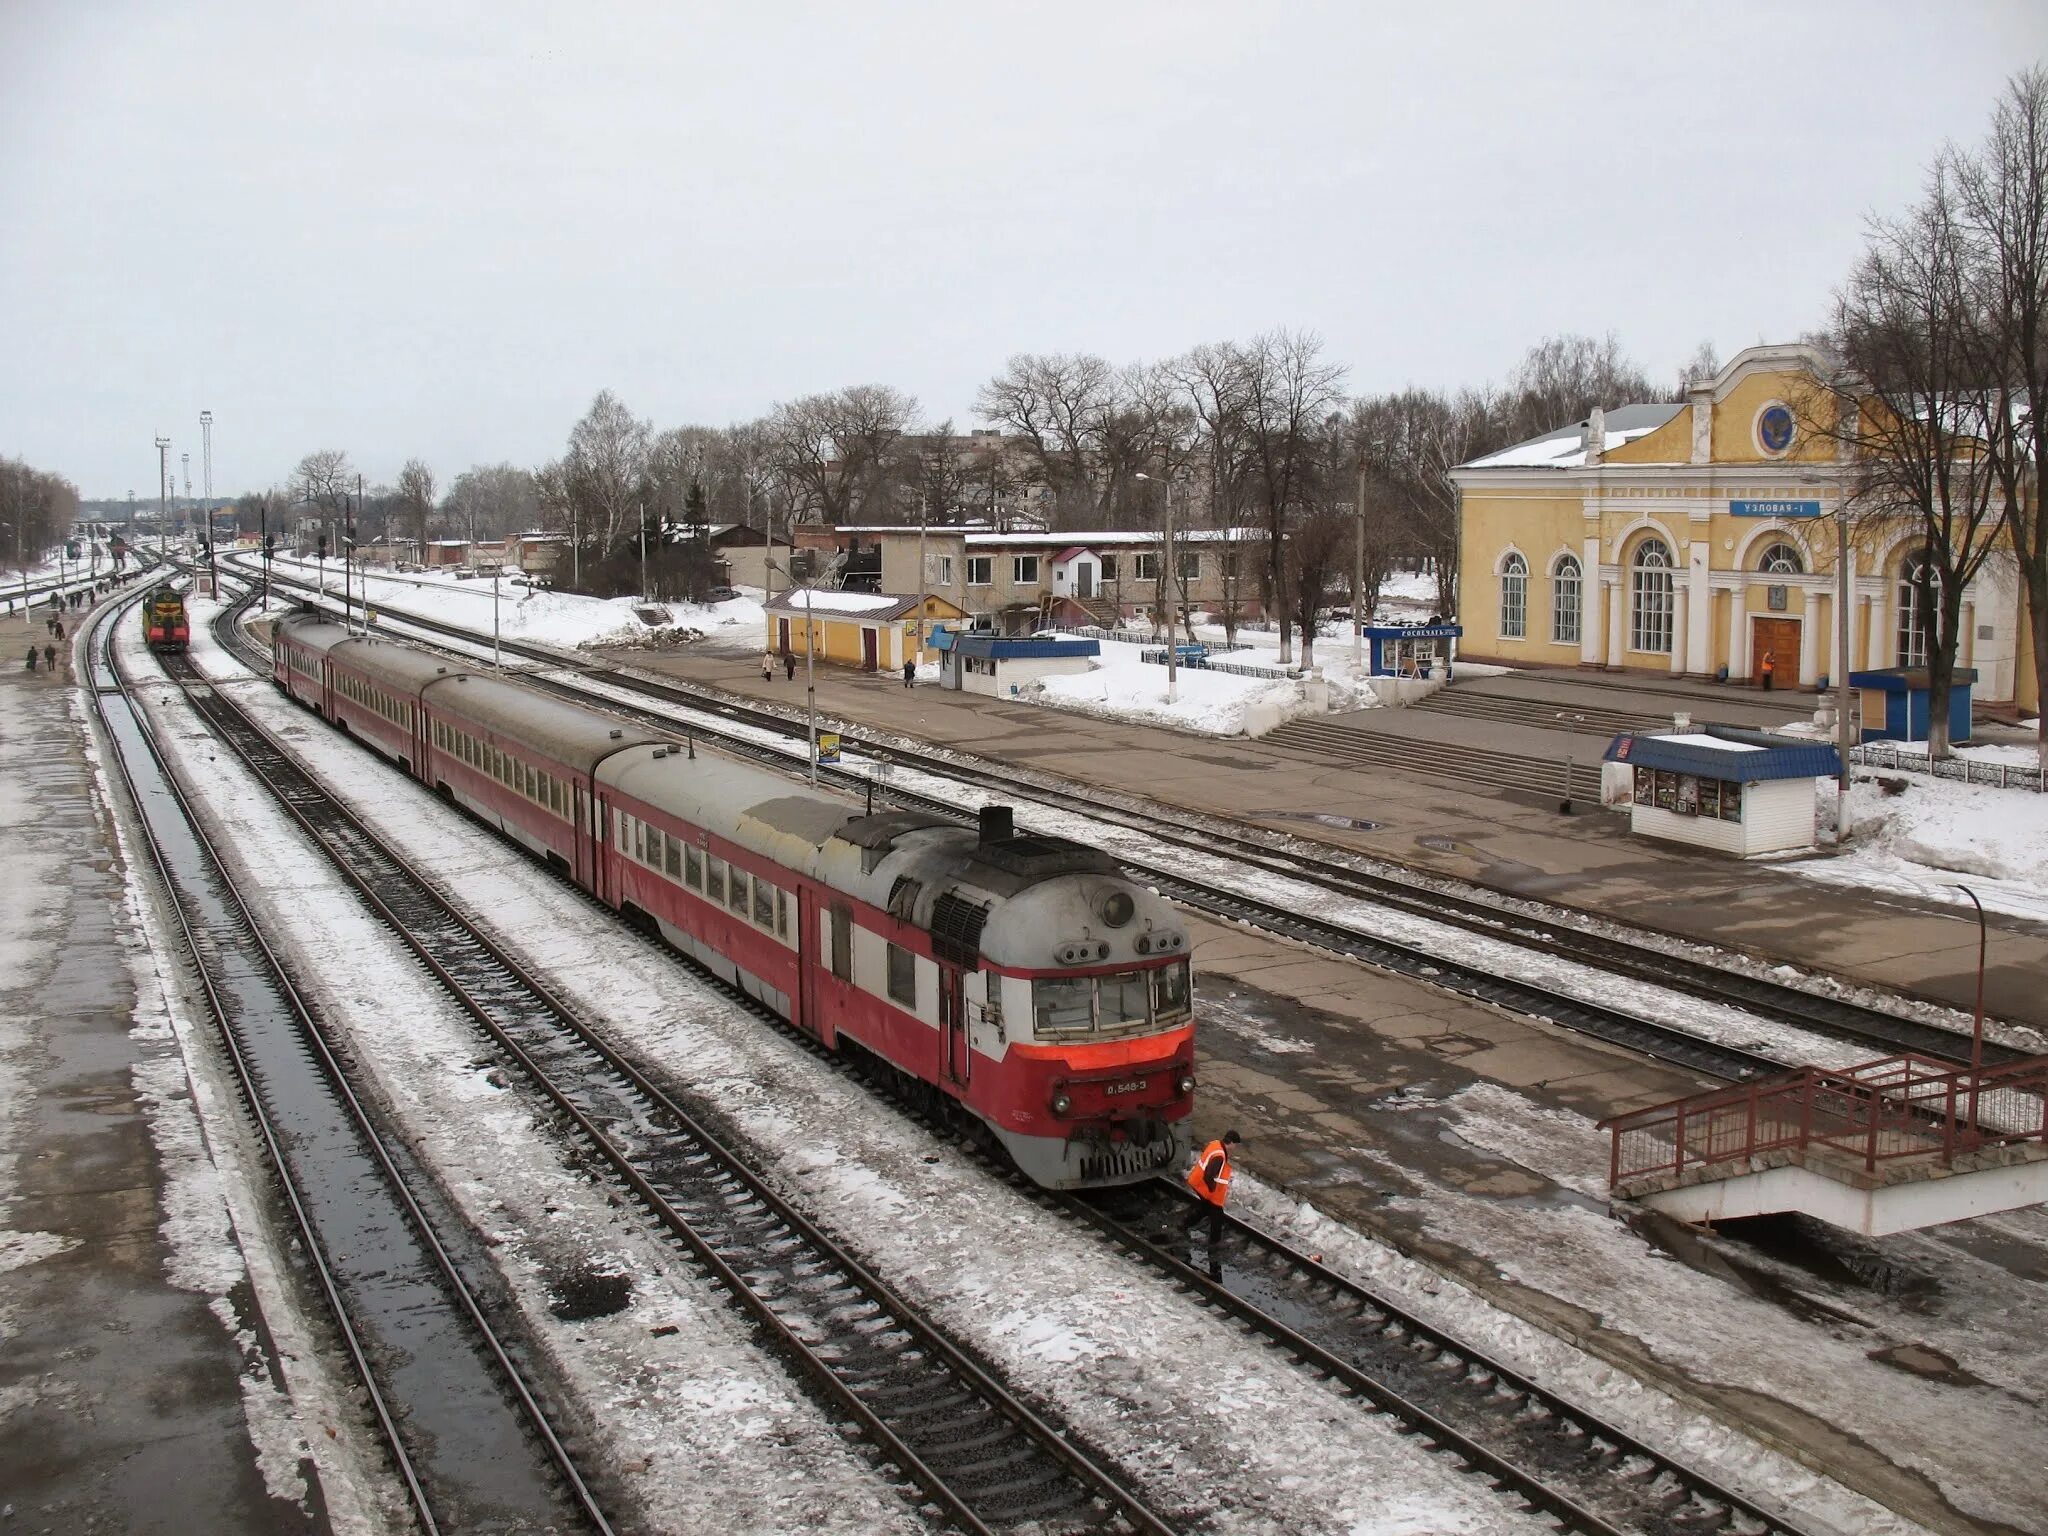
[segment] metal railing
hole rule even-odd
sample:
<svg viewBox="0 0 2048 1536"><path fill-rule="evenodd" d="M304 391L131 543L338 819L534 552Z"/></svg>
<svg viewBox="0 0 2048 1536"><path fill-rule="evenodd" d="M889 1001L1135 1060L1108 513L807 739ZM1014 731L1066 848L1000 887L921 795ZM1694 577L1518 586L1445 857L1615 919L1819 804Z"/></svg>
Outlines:
<svg viewBox="0 0 2048 1536"><path fill-rule="evenodd" d="M1720 1164L1744 1164L1761 1155L1823 1148L1861 1163L1866 1173L1874 1173L1879 1163L1909 1157L1935 1157L1944 1167L1960 1152L2036 1139L2048 1144L2048 1056L2037 1056L1978 1071L1909 1052L1842 1070L1812 1067L1615 1116L1599 1123L1611 1133L1610 1186L1645 1178L1672 1178Z"/></svg>
<svg viewBox="0 0 2048 1536"><path fill-rule="evenodd" d="M1852 748L1851 759L1855 765L1898 771L1925 773L1936 777L2004 788L2017 788L2040 792L2045 788L2040 768L1985 762L1964 758L1932 759L1924 752L1908 752L1886 743L1869 743Z"/></svg>

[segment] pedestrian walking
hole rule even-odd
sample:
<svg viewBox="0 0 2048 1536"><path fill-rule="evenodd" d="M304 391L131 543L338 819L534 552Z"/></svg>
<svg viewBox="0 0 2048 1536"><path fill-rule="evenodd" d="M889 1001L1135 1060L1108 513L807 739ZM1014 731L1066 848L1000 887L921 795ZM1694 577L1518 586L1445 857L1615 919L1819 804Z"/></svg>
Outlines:
<svg viewBox="0 0 2048 1536"><path fill-rule="evenodd" d="M53 673L56 669L57 652L55 646L46 644L43 652L46 669Z"/></svg>
<svg viewBox="0 0 2048 1536"><path fill-rule="evenodd" d="M902 670L903 686L907 689L914 687L917 665L915 657L909 657L904 661Z"/></svg>
<svg viewBox="0 0 2048 1536"><path fill-rule="evenodd" d="M1775 655L1773 650L1766 649L1760 663L1760 672L1762 688L1766 691L1772 691L1775 668Z"/></svg>
<svg viewBox="0 0 2048 1536"><path fill-rule="evenodd" d="M771 683L774 672L774 658L772 653L764 653L761 668L764 683Z"/></svg>
<svg viewBox="0 0 2048 1536"><path fill-rule="evenodd" d="M1205 1147L1186 1177L1186 1181L1202 1202L1184 1224L1184 1230L1191 1235L1195 1226L1206 1219L1209 1255L1212 1272L1220 1267L1219 1252L1223 1214L1233 1174L1232 1149L1242 1144L1242 1138L1234 1128Z"/></svg>
<svg viewBox="0 0 2048 1536"><path fill-rule="evenodd" d="M38 650L32 642L27 649L26 665L28 670L33 673L36 669L38 660Z"/></svg>
<svg viewBox="0 0 2048 1536"><path fill-rule="evenodd" d="M793 682L796 665L794 654L792 650L786 650L781 654L784 667L786 680Z"/></svg>
<svg viewBox="0 0 2048 1536"><path fill-rule="evenodd" d="M54 622L52 627L54 638L60 640L65 639L65 630L62 621L59 620Z"/></svg>

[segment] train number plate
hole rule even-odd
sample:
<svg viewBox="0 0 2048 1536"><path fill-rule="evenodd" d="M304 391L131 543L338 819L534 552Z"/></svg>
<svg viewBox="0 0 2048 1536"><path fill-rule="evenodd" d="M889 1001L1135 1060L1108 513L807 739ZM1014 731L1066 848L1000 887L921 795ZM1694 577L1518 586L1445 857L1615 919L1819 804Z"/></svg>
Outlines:
<svg viewBox="0 0 2048 1536"><path fill-rule="evenodd" d="M1149 1081L1143 1077L1125 1082L1107 1085L1104 1090L1106 1096L1115 1096L1145 1091Z"/></svg>

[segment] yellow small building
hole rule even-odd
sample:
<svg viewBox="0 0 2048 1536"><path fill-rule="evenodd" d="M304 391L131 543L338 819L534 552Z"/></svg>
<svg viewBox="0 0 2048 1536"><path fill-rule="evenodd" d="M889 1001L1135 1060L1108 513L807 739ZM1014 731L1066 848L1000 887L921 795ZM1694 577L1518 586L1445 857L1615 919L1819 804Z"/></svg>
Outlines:
<svg viewBox="0 0 2048 1536"><path fill-rule="evenodd" d="M1836 512L1843 476L1836 441L1806 425L1829 361L1813 347L1785 345L1748 348L1679 402L1625 405L1461 466L1451 474L1461 493L1460 586L1461 658L1515 666L1574 666L1761 683L1767 660L1776 687L1807 687L1850 670L1925 665L1927 639L1918 622L1910 587L1924 544L1912 526L1852 516L1848 576L1850 633L1846 659L1836 651ZM1977 701L2039 707L2016 567L1998 551L1964 594L1958 665L1977 669Z"/></svg>
<svg viewBox="0 0 2048 1536"><path fill-rule="evenodd" d="M765 605L768 653L801 657L814 650L818 662L858 668L865 671L896 671L917 651L919 596L799 588L777 595ZM923 631L927 641L934 621L960 622L966 616L960 607L934 594L923 598Z"/></svg>

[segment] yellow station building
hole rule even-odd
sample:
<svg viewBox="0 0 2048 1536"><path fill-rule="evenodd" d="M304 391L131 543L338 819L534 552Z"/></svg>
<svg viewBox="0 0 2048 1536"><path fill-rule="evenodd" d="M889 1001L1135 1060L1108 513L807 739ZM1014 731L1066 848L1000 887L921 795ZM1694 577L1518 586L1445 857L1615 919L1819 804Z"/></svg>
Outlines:
<svg viewBox="0 0 2048 1536"><path fill-rule="evenodd" d="M1515 666L1574 666L1755 683L1769 655L1776 687L1809 687L1836 675L1836 510L1843 473L1834 441L1802 425L1829 361L1811 346L1783 345L1747 349L1677 403L1623 405L1453 470L1461 495L1460 576L1461 658ZM1926 646L1909 593L1922 542L1914 528L1852 517L1848 667L1852 670L1924 665ZM2017 572L2008 556L1996 552L1964 595L1960 665L1977 669L1976 701L2038 708L2038 684L2025 634Z"/></svg>

